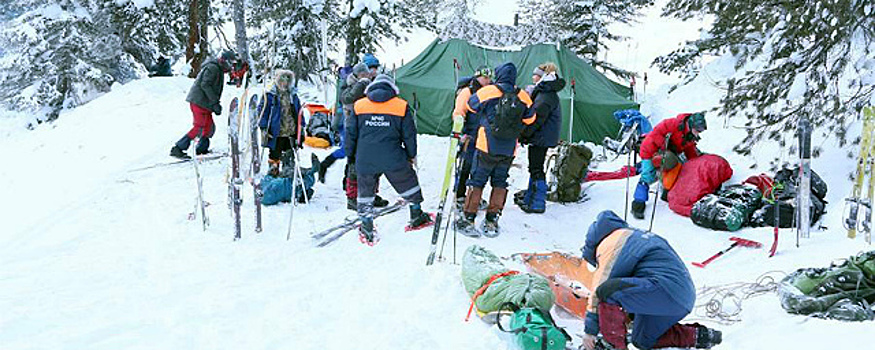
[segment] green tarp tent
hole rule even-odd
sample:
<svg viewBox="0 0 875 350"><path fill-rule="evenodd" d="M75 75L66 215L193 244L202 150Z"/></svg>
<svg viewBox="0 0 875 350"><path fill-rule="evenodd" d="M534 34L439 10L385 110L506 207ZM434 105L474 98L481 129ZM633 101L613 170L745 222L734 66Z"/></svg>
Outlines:
<svg viewBox="0 0 875 350"><path fill-rule="evenodd" d="M401 91L401 97L412 103L418 101L417 118L418 133L448 135L451 130L451 117L455 95L453 60L457 60L461 68L460 76L471 75L476 68L482 65L493 67L508 61L514 62L518 69L517 85L523 87L531 83L531 73L537 65L550 61L556 63L560 70L560 74L567 82L566 88L559 93L563 117L562 138L568 140L571 91L570 86L572 79L576 82L575 93L573 130L573 141L582 140L600 144L605 136L616 137L620 124L611 116L615 110L638 108L638 104L630 100L632 90L607 78L563 46L540 44L527 46L518 51L490 49L473 45L463 40L453 39L442 41L437 39L412 61L396 70L396 82Z"/></svg>

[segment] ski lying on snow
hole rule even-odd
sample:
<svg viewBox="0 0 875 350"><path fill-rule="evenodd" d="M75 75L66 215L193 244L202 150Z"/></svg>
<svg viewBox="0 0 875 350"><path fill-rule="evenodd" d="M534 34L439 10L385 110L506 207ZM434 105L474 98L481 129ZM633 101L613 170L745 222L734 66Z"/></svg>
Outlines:
<svg viewBox="0 0 875 350"><path fill-rule="evenodd" d="M353 218L347 218L343 223L320 232L314 233L311 236L316 244L317 247L323 247L332 243L351 230L358 228L360 221L360 217L356 216ZM396 212L403 208L405 203L402 199L395 203L386 207L377 209L375 212L375 218L392 213Z"/></svg>
<svg viewBox="0 0 875 350"><path fill-rule="evenodd" d="M151 165L130 170L127 172L135 172L157 168L175 165L180 164L184 164L189 162L193 159L183 159L175 161L164 162ZM220 153L210 153L203 155L198 155L197 157L201 162L223 158L230 155L226 152L222 152Z"/></svg>

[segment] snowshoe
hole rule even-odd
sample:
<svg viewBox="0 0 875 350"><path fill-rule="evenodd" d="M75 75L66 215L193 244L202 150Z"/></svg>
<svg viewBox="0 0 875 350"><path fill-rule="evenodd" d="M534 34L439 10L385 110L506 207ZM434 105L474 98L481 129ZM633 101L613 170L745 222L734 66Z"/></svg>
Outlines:
<svg viewBox="0 0 875 350"><path fill-rule="evenodd" d="M367 220L362 222L359 226L359 238L361 243L365 244L369 246L374 246L379 240L372 220Z"/></svg>
<svg viewBox="0 0 875 350"><path fill-rule="evenodd" d="M480 238L480 232L475 229L475 224L473 218L468 218L464 215L459 215L457 219L453 223L454 230L459 233L465 236L475 238Z"/></svg>
<svg viewBox="0 0 875 350"><path fill-rule="evenodd" d="M176 158L183 160L189 160L192 158L188 155L177 146L172 146L171 150L169 155Z"/></svg>
<svg viewBox="0 0 875 350"><path fill-rule="evenodd" d="M490 238L494 238L500 235L500 229L498 225L498 220L497 215L494 219L490 219L488 214L487 217L483 222L480 229L482 235Z"/></svg>
<svg viewBox="0 0 875 350"><path fill-rule="evenodd" d="M429 213L421 212L417 218L412 219L409 223L405 228L405 232L413 231L432 226L434 225L435 215L434 213Z"/></svg>
<svg viewBox="0 0 875 350"><path fill-rule="evenodd" d="M385 207L389 205L389 202L378 195L375 195L375 198L373 202L373 206L376 208L380 208Z"/></svg>
<svg viewBox="0 0 875 350"><path fill-rule="evenodd" d="M522 207L525 202L524 199L527 193L527 190L519 190L521 191L517 191L514 195L514 203L518 206Z"/></svg>

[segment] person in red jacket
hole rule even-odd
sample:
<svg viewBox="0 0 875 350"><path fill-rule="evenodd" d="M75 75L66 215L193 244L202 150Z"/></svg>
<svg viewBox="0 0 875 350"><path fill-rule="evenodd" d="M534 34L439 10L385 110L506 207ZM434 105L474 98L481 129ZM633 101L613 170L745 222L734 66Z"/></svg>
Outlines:
<svg viewBox="0 0 875 350"><path fill-rule="evenodd" d="M649 133L645 137L640 147L639 156L641 157L639 182L636 188L632 205L632 215L638 219L643 219L649 192L649 185L663 177L657 175L657 169L661 170L663 175L672 174L676 176L681 162L685 161L680 158L681 154L686 161L699 156L696 142L700 139L699 134L707 129L707 125L703 112L680 114L674 118L663 120ZM665 191L669 191L673 184L673 181L664 181ZM670 178L673 176L664 176Z"/></svg>

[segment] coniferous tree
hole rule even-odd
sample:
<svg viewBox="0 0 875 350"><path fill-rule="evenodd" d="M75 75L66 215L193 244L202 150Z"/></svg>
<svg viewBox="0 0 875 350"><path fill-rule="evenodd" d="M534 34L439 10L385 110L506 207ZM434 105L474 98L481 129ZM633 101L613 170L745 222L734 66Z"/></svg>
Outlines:
<svg viewBox="0 0 875 350"><path fill-rule="evenodd" d="M339 20L334 10L336 5L332 0L293 0L283 3L271 0L251 0L253 10L249 26L262 29L253 36L251 49L253 58L257 64L259 70L263 70L267 60L267 55L274 53L270 59L271 65L277 68L292 70L295 74L295 85L301 80L310 80L310 74L325 68L320 66L320 57L322 41L322 21L328 21L329 25Z"/></svg>
<svg viewBox="0 0 875 350"><path fill-rule="evenodd" d="M173 53L173 46L179 47L179 33L174 31L180 27L171 20L176 4L171 0L157 0L145 7L132 5L129 1L103 0L59 0L48 2L41 0L13 0L5 3L0 12L0 45L4 58L0 62L0 99L7 109L35 111L37 121L51 120L57 117L61 109L78 106L109 90L113 82L123 83L145 75L144 64L149 64L159 49L166 53Z"/></svg>
<svg viewBox="0 0 875 350"><path fill-rule="evenodd" d="M335 26L334 31L345 36L346 46L345 65L351 66L358 62L359 56L366 52L374 52L382 40L389 40L398 41L406 38L413 28L417 27L435 30L435 14L429 11L423 12L417 11L422 2L415 0L346 0L345 5L340 12L345 14Z"/></svg>
<svg viewBox="0 0 875 350"><path fill-rule="evenodd" d="M547 41L559 41L578 55L588 58L595 67L601 67L623 77L629 77L631 73L598 58L600 52L607 49L607 42L624 40L625 38L609 31L608 26L615 23L631 23L640 13L640 9L653 4L653 0L520 0L521 12L522 19L532 25L541 27L540 33L553 33L550 37L543 38Z"/></svg>
<svg viewBox="0 0 875 350"><path fill-rule="evenodd" d="M716 21L703 38L690 42L684 47L658 59L654 63L664 72L682 71L707 55L733 55L737 60L735 76L725 83L732 89L722 101L720 115L745 115L747 136L734 150L747 155L758 142L767 139L776 141L782 146L793 145L794 129L801 118L808 118L828 138L836 137L840 145L860 140L847 133L848 125L856 120L862 107L873 103L875 91L875 2L859 0L798 0L774 2L709 0L672 0L664 10L664 15L686 19L695 16L712 15Z"/></svg>

